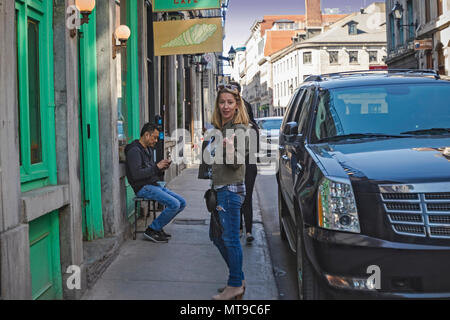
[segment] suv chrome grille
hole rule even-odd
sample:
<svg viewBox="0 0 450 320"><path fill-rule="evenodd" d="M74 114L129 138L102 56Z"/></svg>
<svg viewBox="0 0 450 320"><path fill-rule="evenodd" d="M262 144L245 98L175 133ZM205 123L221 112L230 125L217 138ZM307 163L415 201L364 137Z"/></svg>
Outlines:
<svg viewBox="0 0 450 320"><path fill-rule="evenodd" d="M418 237L441 238L446 238L450 239L450 192L438 193L410 193L406 192L392 193L385 193L381 192L381 197L388 219L391 224L393 231L398 234Z"/></svg>
<svg viewBox="0 0 450 320"><path fill-rule="evenodd" d="M426 236L425 232L425 228L422 226L414 225L410 225L394 224L393 227L396 232L400 234L408 234L412 235L425 237Z"/></svg>
<svg viewBox="0 0 450 320"><path fill-rule="evenodd" d="M385 200L418 200L418 194L414 193L383 193L382 195Z"/></svg>
<svg viewBox="0 0 450 320"><path fill-rule="evenodd" d="M430 194L425 194L425 199L428 200L450 200L450 193L428 193Z"/></svg>
<svg viewBox="0 0 450 320"><path fill-rule="evenodd" d="M444 212L449 211L450 213L450 202L448 203L427 203L427 210L430 211L439 211Z"/></svg>
<svg viewBox="0 0 450 320"><path fill-rule="evenodd" d="M392 211L404 211L419 212L421 211L420 204L418 203L402 203L398 202L400 203L385 203L387 210Z"/></svg>

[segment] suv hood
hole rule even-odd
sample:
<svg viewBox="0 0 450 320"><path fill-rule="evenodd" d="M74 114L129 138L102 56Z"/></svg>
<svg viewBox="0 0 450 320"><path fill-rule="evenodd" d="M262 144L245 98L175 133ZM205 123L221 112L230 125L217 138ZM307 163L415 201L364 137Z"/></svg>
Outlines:
<svg viewBox="0 0 450 320"><path fill-rule="evenodd" d="M327 144L309 145L309 152L316 157L319 166L325 175L343 178L358 178L381 182L409 183L416 182L431 182L450 181L450 137L441 138L431 137L417 137L411 138L372 140L359 140L354 142L342 144Z"/></svg>

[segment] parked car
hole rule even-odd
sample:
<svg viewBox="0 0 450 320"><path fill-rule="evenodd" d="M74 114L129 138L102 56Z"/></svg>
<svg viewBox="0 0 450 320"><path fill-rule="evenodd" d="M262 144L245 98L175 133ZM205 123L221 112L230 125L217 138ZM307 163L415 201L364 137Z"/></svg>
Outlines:
<svg viewBox="0 0 450 320"><path fill-rule="evenodd" d="M260 150L266 154L268 158L272 156L272 151L276 151L278 147L279 143L279 131L284 117L265 117L263 118L256 118L255 120L258 125L260 129Z"/></svg>
<svg viewBox="0 0 450 320"><path fill-rule="evenodd" d="M281 234L297 257L298 285L300 298L309 299L360 297L369 298L427 298L450 297L450 181L450 82L441 80L435 72L418 70L402 71L391 70L382 72L353 72L310 77L296 91L290 102L280 130L279 170L276 176L278 184L279 214Z"/></svg>

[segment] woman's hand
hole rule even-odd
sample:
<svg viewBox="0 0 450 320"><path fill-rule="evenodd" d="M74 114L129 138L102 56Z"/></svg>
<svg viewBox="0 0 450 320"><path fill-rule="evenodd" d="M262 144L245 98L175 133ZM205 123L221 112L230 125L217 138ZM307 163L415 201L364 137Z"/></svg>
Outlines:
<svg viewBox="0 0 450 320"><path fill-rule="evenodd" d="M226 157L226 162L227 164L235 162L234 161L234 156L235 152L234 147L234 142L235 134L234 134L229 138L224 138L223 141L223 145L225 149Z"/></svg>

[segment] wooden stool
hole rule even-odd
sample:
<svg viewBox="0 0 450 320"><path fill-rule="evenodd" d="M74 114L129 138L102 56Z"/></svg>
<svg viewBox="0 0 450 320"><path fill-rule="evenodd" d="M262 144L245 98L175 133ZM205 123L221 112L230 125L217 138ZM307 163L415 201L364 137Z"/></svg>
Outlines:
<svg viewBox="0 0 450 320"><path fill-rule="evenodd" d="M145 224L147 228L147 220L151 213L153 213L153 220L157 219L156 218L156 212L161 211L157 209L158 202L155 200L136 197L134 199L135 204L134 217L134 231L133 240L136 240L136 234L139 233L143 233L146 231L137 231L137 221L140 211L142 202L147 202L147 213L145 216Z"/></svg>

